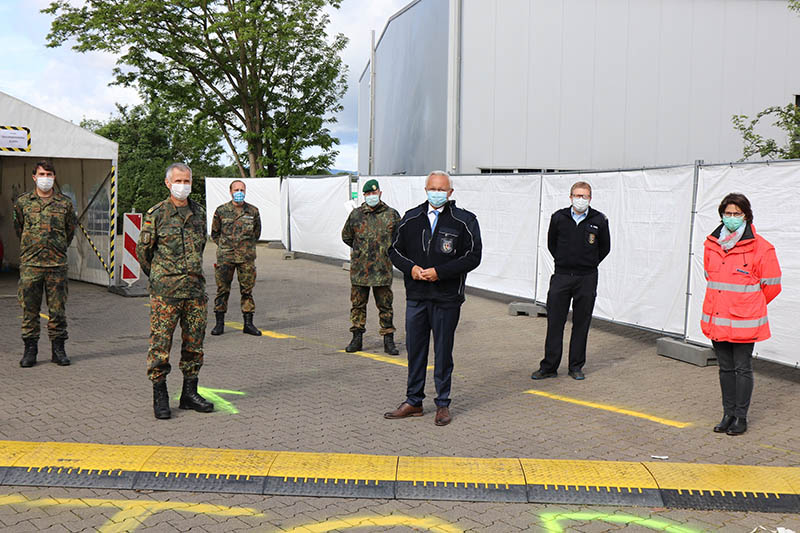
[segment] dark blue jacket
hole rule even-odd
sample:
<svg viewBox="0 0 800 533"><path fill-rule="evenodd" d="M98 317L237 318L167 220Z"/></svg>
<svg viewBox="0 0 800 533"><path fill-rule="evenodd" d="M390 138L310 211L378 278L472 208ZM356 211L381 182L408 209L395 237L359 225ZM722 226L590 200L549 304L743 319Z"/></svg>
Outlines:
<svg viewBox="0 0 800 533"><path fill-rule="evenodd" d="M430 205L426 202L406 212L398 225L389 250L389 256L394 266L404 273L404 277L407 300L418 301L426 300L460 305L464 300L466 274L480 265L482 249L479 225L476 216L471 212L456 207L455 202L451 200L446 203L440 215L433 236L427 213ZM414 280L410 274L414 265L425 268L435 267L439 280L435 282Z"/></svg>
<svg viewBox="0 0 800 533"><path fill-rule="evenodd" d="M554 259L556 274L569 274L584 275L596 272L599 264L610 252L610 235L608 219L604 214L590 207L586 217L577 225L571 215L571 207L567 207L553 213L548 231L548 248Z"/></svg>

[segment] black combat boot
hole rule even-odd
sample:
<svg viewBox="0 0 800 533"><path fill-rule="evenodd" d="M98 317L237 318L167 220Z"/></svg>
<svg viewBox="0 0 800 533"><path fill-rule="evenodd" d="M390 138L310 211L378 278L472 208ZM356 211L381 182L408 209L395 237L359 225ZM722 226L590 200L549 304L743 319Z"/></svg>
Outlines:
<svg viewBox="0 0 800 533"><path fill-rule="evenodd" d="M52 339L52 361L60 366L70 366L70 361L66 354L64 344L66 339L62 338Z"/></svg>
<svg viewBox="0 0 800 533"><path fill-rule="evenodd" d="M224 333L224 318L225 312L215 312L216 322L214 327L211 332L211 335L220 335Z"/></svg>
<svg viewBox="0 0 800 533"><path fill-rule="evenodd" d="M23 339L25 346L23 356L19 363L21 367L26 368L34 366L36 364L36 360L38 353L38 339L29 338Z"/></svg>
<svg viewBox="0 0 800 533"><path fill-rule="evenodd" d="M253 313L243 313L244 324L243 329L243 333L252 335L257 336L261 336L262 332L257 328L253 324Z"/></svg>
<svg viewBox="0 0 800 533"><path fill-rule="evenodd" d="M351 353L362 350L363 335L363 331L353 331L353 336L351 341L345 349L346 352Z"/></svg>
<svg viewBox="0 0 800 533"><path fill-rule="evenodd" d="M399 351L394 342L394 336L392 332L388 334L384 335L384 349L386 354L393 355L399 355Z"/></svg>
<svg viewBox="0 0 800 533"><path fill-rule="evenodd" d="M198 377L184 377L182 393L180 398L179 407L181 409L192 409L199 412L209 413L213 411L213 404L209 402L197 393L198 383Z"/></svg>
<svg viewBox="0 0 800 533"><path fill-rule="evenodd" d="M162 381L153 382L153 405L155 418L160 419L171 419L171 411L169 405L169 397L168 395L166 379L160 380Z"/></svg>

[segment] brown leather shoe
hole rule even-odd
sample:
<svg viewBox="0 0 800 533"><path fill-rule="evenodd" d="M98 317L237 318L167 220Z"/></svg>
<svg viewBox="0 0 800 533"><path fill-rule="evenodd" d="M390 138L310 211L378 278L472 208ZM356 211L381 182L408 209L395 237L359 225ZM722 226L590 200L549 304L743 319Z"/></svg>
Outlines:
<svg viewBox="0 0 800 533"><path fill-rule="evenodd" d="M437 411L435 417L435 425L440 426L444 426L449 424L452 419L449 411L449 407L444 406L442 407L437 407Z"/></svg>
<svg viewBox="0 0 800 533"><path fill-rule="evenodd" d="M394 411L384 413L384 418L389 419L399 419L409 417L418 417L423 415L423 410L422 406L416 407L406 402L402 402Z"/></svg>

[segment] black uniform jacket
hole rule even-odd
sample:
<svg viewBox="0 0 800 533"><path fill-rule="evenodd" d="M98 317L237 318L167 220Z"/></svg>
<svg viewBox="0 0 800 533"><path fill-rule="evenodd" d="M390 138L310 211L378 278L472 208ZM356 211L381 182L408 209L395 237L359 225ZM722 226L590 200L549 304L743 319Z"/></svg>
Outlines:
<svg viewBox="0 0 800 533"><path fill-rule="evenodd" d="M608 220L604 214L590 207L586 217L577 226L571 214L571 206L557 211L552 215L548 232L548 248L555 261L555 273L581 275L595 273L599 264L610 253L610 236Z"/></svg>
<svg viewBox="0 0 800 533"><path fill-rule="evenodd" d="M406 212L396 229L389 252L389 256L394 266L403 272L407 299L412 301L425 300L459 305L463 303L466 274L480 265L482 248L479 225L476 216L471 212L456 207L455 202L451 200L446 203L439 216L435 230L432 235L428 214L429 204L426 202ZM435 267L439 280L435 282L414 280L411 275L412 267L416 265L424 269Z"/></svg>

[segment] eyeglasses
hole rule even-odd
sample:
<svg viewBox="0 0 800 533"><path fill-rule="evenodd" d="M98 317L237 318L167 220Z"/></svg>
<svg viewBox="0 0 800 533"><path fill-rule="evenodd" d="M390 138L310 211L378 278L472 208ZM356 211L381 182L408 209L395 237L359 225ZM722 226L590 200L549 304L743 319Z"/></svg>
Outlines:
<svg viewBox="0 0 800 533"><path fill-rule="evenodd" d="M731 212L725 211L722 216L729 217L742 218L746 215L742 212Z"/></svg>
<svg viewBox="0 0 800 533"><path fill-rule="evenodd" d="M574 198L586 199L587 200L591 199L591 196L589 195L580 195L572 194L571 197Z"/></svg>

